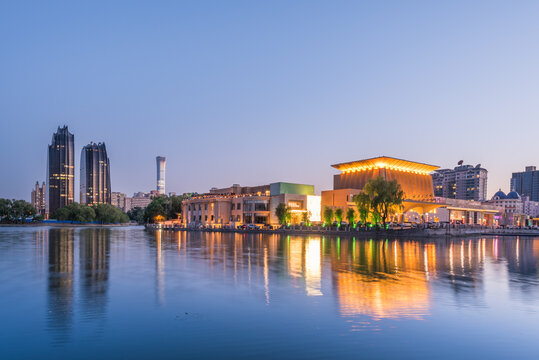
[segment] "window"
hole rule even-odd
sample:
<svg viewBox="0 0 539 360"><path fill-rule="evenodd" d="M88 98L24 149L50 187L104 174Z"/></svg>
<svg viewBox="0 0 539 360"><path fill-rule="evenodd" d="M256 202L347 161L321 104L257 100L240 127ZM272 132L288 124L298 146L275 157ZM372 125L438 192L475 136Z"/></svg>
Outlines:
<svg viewBox="0 0 539 360"><path fill-rule="evenodd" d="M211 215L211 221L214 221L214 215Z"/></svg>
<svg viewBox="0 0 539 360"><path fill-rule="evenodd" d="M241 210L241 203L238 203L237 206L237 210Z"/></svg>
<svg viewBox="0 0 539 360"><path fill-rule="evenodd" d="M207 210L208 210L208 205L206 202L204 209Z"/></svg>
<svg viewBox="0 0 539 360"><path fill-rule="evenodd" d="M202 218L199 214L199 221L202 221Z"/></svg>
<svg viewBox="0 0 539 360"><path fill-rule="evenodd" d="M241 215L237 215L237 221L240 222L241 220Z"/></svg>
<svg viewBox="0 0 539 360"><path fill-rule="evenodd" d="M231 210L234 210L235 209L235 205L233 202L231 205Z"/></svg>
<svg viewBox="0 0 539 360"><path fill-rule="evenodd" d="M209 220L208 219L208 216L206 214L205 216L205 221Z"/></svg>

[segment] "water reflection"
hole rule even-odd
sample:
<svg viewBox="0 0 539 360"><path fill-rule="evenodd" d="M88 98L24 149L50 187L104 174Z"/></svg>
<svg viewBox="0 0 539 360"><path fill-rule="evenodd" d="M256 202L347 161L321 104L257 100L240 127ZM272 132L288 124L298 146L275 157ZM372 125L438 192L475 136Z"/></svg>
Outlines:
<svg viewBox="0 0 539 360"><path fill-rule="evenodd" d="M282 277L288 278L290 287L302 290L304 296L334 296L341 317L363 320L400 319L413 319L420 320L430 315L433 304L432 286L441 286L447 289L457 303L480 306L484 301L484 275L486 263L506 266L510 282L524 292L537 285L536 273L539 254L539 240L511 238L501 239L495 238L439 240L433 241L393 240L367 240L312 236L255 235L208 233L173 233L161 232L154 235L159 250L157 254L158 274L157 283L163 285L166 269L161 251L170 251L170 256L196 260L200 277L208 276L214 281L221 279L226 285L231 279L236 287L248 286L269 305L276 286L282 291Z"/></svg>
<svg viewBox="0 0 539 360"><path fill-rule="evenodd" d="M73 314L74 282L74 229L51 229L48 234L48 241L49 245L48 252L48 310L49 326L58 332L63 336L68 335L68 331L71 327Z"/></svg>

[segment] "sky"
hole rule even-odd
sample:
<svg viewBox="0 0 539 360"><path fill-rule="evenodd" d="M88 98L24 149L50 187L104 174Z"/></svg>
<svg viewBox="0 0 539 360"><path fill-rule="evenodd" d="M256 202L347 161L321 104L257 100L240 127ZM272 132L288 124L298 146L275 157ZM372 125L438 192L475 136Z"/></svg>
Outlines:
<svg viewBox="0 0 539 360"><path fill-rule="evenodd" d="M205 192L212 187L265 184L280 181L314 184L317 192L332 188L333 174L338 172L331 164L384 155L453 168L459 160L472 165L481 164L489 171L488 190L489 197L500 188L508 192L511 173L539 163L537 140L539 126L539 1L265 1L46 1L0 1L0 197L29 199L35 181L45 181L48 144L56 127L66 125L75 136L76 192L78 197L80 150L91 141L106 143L111 165L112 190L127 193L156 189L156 155L167 157L166 192Z"/></svg>

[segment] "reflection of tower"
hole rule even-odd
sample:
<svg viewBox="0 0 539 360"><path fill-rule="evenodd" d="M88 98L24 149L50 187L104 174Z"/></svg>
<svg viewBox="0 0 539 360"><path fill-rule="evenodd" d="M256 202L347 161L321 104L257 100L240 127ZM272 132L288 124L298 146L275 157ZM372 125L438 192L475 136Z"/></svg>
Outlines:
<svg viewBox="0 0 539 360"><path fill-rule="evenodd" d="M91 317L100 316L104 315L107 300L106 295L108 287L109 264L110 242L110 229L85 229L80 232L79 253L81 289L82 307Z"/></svg>
<svg viewBox="0 0 539 360"><path fill-rule="evenodd" d="M156 250L157 254L156 258L156 280L157 296L159 304L163 306L165 297L164 290L164 261L161 247L162 245L161 243L162 231L160 230L156 232Z"/></svg>
<svg viewBox="0 0 539 360"><path fill-rule="evenodd" d="M165 174L166 162L166 158L161 156L157 156L156 158L157 170L157 190L160 195L164 195L166 193L165 190Z"/></svg>
<svg viewBox="0 0 539 360"><path fill-rule="evenodd" d="M63 331L67 330L70 326L73 310L73 283L74 261L74 254L73 229L51 229L49 232L49 252L48 256L49 264L48 289L48 307L51 327Z"/></svg>

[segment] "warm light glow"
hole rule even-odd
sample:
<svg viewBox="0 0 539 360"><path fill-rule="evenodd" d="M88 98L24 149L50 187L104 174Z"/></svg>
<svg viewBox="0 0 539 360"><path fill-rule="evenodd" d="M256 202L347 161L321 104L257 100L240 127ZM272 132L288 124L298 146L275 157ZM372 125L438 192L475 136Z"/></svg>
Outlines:
<svg viewBox="0 0 539 360"><path fill-rule="evenodd" d="M320 222L321 220L321 196L315 195L307 195L307 211L310 212L310 221L313 222Z"/></svg>

